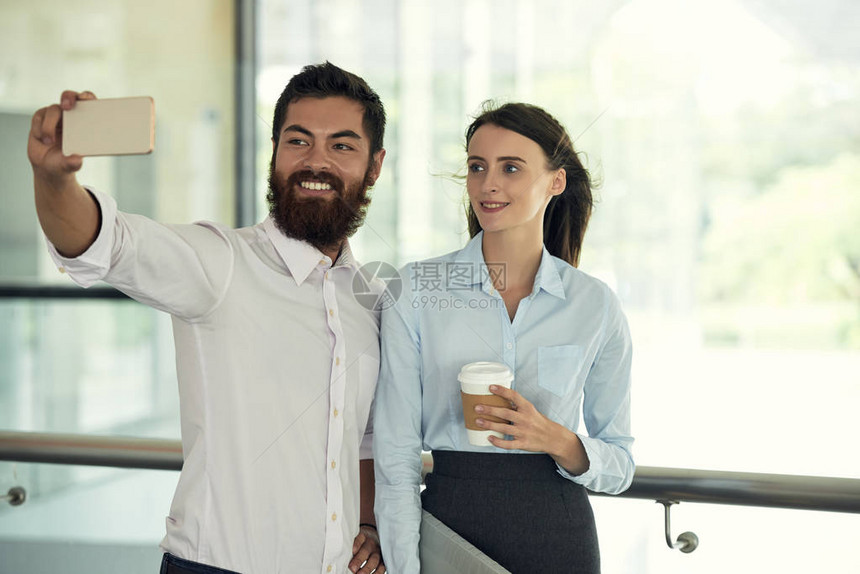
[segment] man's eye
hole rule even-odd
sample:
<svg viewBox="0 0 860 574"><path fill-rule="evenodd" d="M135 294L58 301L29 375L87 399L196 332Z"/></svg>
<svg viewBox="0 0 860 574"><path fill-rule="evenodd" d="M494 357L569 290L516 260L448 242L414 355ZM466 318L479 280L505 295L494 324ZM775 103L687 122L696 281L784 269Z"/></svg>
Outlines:
<svg viewBox="0 0 860 574"><path fill-rule="evenodd" d="M345 143L337 143L332 147L337 150L350 150L354 149L353 147Z"/></svg>
<svg viewBox="0 0 860 574"><path fill-rule="evenodd" d="M305 146L309 144L306 141L299 138L292 138L287 140L288 145Z"/></svg>

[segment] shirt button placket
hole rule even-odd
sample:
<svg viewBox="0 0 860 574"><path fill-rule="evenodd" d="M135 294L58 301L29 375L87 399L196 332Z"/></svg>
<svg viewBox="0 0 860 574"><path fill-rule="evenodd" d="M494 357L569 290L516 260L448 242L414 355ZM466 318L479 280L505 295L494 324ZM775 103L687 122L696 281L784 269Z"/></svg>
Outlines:
<svg viewBox="0 0 860 574"><path fill-rule="evenodd" d="M337 310L336 288L337 284L334 278L334 269L327 269L323 286L323 301L326 319L332 338L332 352L331 375L329 383L329 399L331 407L328 431L327 450L330 454L326 493L330 520L326 529L326 555L328 559L323 563L328 565L327 571L338 567L336 562L330 562L331 558L339 556L342 551L342 539L341 526L337 516L342 513L343 503L343 493L337 458L343 446L343 417L345 377L344 342L342 328Z"/></svg>

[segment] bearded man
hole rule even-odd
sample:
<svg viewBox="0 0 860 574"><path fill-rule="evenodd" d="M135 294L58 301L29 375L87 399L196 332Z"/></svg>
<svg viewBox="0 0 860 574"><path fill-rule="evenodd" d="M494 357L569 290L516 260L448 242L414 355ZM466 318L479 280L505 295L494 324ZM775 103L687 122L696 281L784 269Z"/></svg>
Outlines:
<svg viewBox="0 0 860 574"><path fill-rule="evenodd" d="M190 225L163 225L141 216L119 212L113 198L78 183L75 174L82 166L82 157L62 155L62 111L74 108L76 101L96 98L91 92L63 92L61 102L34 113L27 151L34 173L37 212L53 258L59 269L85 288L102 279L137 300L172 315L175 339L184 465L166 523L161 574L203 573L354 572L384 574L373 512L373 481L371 405L379 366L379 312L362 307L350 291L357 265L347 240L363 222L369 202L367 191L379 176L384 156L385 111L379 97L362 78L328 63L306 67L289 81L278 102L274 113L268 219L254 226L236 230L206 221Z"/></svg>

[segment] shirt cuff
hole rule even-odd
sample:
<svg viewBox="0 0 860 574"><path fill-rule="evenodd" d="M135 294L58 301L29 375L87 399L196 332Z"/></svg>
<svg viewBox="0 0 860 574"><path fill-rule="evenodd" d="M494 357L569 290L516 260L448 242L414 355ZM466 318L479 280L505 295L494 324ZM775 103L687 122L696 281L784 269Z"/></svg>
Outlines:
<svg viewBox="0 0 860 574"><path fill-rule="evenodd" d="M558 473L563 477L573 482L586 487L594 481L600 474L598 454L591 444L592 439L577 434L585 450L589 463L589 467L587 471L578 475L572 475L560 465L556 463Z"/></svg>
<svg viewBox="0 0 860 574"><path fill-rule="evenodd" d="M92 189L85 187L97 203L101 213L101 226L95 241L86 251L77 257L71 258L62 256L51 242L45 237L49 254L60 272L68 274L72 280L83 287L88 287L103 279L107 274L110 268L111 256L113 248L117 210L116 202L112 197Z"/></svg>

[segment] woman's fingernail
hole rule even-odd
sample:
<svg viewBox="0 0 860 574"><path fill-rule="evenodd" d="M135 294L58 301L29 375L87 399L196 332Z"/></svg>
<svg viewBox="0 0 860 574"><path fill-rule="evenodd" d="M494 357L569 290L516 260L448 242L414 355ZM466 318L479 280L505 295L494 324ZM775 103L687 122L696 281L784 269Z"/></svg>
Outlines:
<svg viewBox="0 0 860 574"><path fill-rule="evenodd" d="M484 426L485 422L483 419L478 418L477 420L476 418L476 424L479 426Z"/></svg>
<svg viewBox="0 0 860 574"><path fill-rule="evenodd" d="M498 386L496 385L491 385L489 388L491 392L496 391L498 390Z"/></svg>
<svg viewBox="0 0 860 574"><path fill-rule="evenodd" d="M480 413L484 411L484 407L481 405L476 405L474 408L475 411Z"/></svg>

